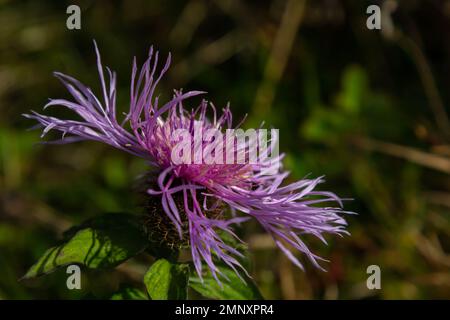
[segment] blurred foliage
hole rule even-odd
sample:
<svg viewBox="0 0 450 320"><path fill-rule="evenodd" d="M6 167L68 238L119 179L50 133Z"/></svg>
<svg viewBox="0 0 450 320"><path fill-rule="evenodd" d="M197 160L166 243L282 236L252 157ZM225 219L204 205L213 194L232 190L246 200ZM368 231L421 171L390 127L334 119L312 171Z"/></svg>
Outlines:
<svg viewBox="0 0 450 320"><path fill-rule="evenodd" d="M316 270L306 262L306 271L297 270L273 245L255 224L240 233L249 242L252 255L250 272L265 298L302 299L368 299L450 298L450 139L443 126L442 107L448 112L450 59L450 1L426 0L400 0L392 19L397 32L395 36L365 28L367 5L381 1L344 0L286 1L191 0L187 1L75 1L82 9L82 30L66 30L66 7L74 1L1 1L0 5L0 213L0 298L13 299L46 298L104 298L123 299L143 296L144 287L128 288L125 283L141 283L151 258L143 255L126 262L114 271L83 270L83 291L69 291L65 285L67 275L61 270L33 281L18 281L32 264L60 239L64 230L101 212L128 212L136 205L133 194L135 177L146 170L146 162L101 144L90 142L61 146L38 145L39 132L25 130L33 124L20 116L31 109L40 110L49 97L67 97L67 93L51 74L56 70L72 75L99 90L92 39L97 39L105 63L118 72L118 105L121 112L127 109L132 56L136 54L140 62L152 43L165 55L172 51L173 65L158 90L163 98L171 94L172 88L203 89L218 107L230 101L236 120L249 113L249 126L264 120L267 125L281 129L281 151L286 153L285 164L292 174L292 180L310 175L327 177L325 188L353 200L346 203L346 208L360 215L348 217L350 236L331 240L326 248L313 239L305 239L317 252L331 261L325 264L327 273ZM366 289L366 268L372 264L380 265L382 272L382 290ZM70 112L57 110L59 115L70 116Z"/></svg>

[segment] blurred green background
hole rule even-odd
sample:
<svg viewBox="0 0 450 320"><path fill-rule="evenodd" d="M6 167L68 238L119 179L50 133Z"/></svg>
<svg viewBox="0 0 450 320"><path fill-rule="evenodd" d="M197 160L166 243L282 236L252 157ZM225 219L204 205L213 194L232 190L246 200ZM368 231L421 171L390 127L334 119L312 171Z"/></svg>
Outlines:
<svg viewBox="0 0 450 320"><path fill-rule="evenodd" d="M39 131L26 131L33 123L20 116L31 109L39 111L49 98L69 97L52 73L57 70L74 76L95 89L99 89L92 39L97 39L104 62L118 72L118 106L122 112L127 109L132 56L142 62L150 45L155 45L164 56L170 51L173 57L172 67L158 89L164 99L172 93L172 88L208 90L208 98L220 107L230 101L235 119L249 113L248 127L261 121L280 130L282 151L286 153L285 165L292 172L291 180L299 179L310 173L314 176L326 175L327 183L321 187L354 199L345 206L360 215L348 217L351 236L331 239L328 248L311 239L306 240L319 254L329 259L326 273L316 270L307 262L306 272L299 271L274 247L272 242L255 226L244 230L244 239L249 242L252 259L251 272L266 298L293 299L407 299L450 298L450 136L448 117L450 100L450 1L426 0L390 1L384 8L397 4L395 12L382 20L382 30L368 30L366 8L370 3L382 5L383 1L295 0L251 1L226 0L150 1L0 1L0 299L103 297L125 282L140 282L148 264L145 256L133 259L112 272L86 274L91 293L67 291L64 271L47 276L33 283L24 283L17 281L43 252L57 241L65 229L101 212L129 211L134 205L132 187L135 177L146 169L144 161L99 143L87 142L61 146L39 146ZM77 3L82 9L82 30L66 29L66 7ZM382 272L382 290L367 290L366 267L379 264ZM69 117L70 113L53 109L52 113ZM102 277L108 285L97 285Z"/></svg>

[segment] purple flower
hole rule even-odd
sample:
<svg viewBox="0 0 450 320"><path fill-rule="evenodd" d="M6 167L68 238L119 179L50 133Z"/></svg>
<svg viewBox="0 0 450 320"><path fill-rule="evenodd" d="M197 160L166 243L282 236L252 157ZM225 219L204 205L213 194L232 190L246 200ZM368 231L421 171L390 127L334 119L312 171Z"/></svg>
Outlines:
<svg viewBox="0 0 450 320"><path fill-rule="evenodd" d="M153 188L148 189L149 194L160 198L163 211L174 225L180 238L188 232L193 261L198 275L202 278L202 260L206 263L216 280L221 273L214 261L220 260L238 273L237 268L244 270L237 258L242 255L239 251L228 244L219 236L218 231L225 232L237 238L231 227L252 218L256 219L268 234L272 236L276 244L293 263L303 269L302 265L291 250L296 249L306 255L315 266L323 270L318 261L323 259L311 252L300 238L301 234L312 234L325 243L324 234L348 234L343 214L341 199L331 192L315 191L316 186L323 182L323 178L305 179L289 184L283 184L289 173L268 169L281 168L282 154L267 161L267 155L273 148L272 143L266 154L260 155L257 163L210 164L200 163L174 163L172 154L177 142L172 137L173 132L181 128L192 134L199 124L203 133L212 128L223 132L227 129L232 129L232 115L228 105L223 111L221 116L217 117L215 107L204 100L195 110L188 111L183 105L186 99L205 93L200 91L181 92L176 90L172 99L163 105L154 94L156 86L170 66L170 54L161 70L157 72L158 54L151 48L147 59L139 71L134 58L132 70L130 105L128 113L120 123L116 114L116 73L103 67L98 49L94 41L97 58L97 66L103 94L99 99L90 89L72 77L56 72L56 76L73 96L73 101L61 99L51 99L44 109L50 106L64 106L78 114L83 120L65 120L33 112L24 116L38 121L43 130L43 136L52 129L62 132L64 136L55 143L68 143L81 140L94 140L109 144L117 148L147 160L152 168L159 172ZM232 215L210 215L211 210L231 211L225 208L231 209ZM233 141L233 146L238 150L245 149L246 143ZM206 147L205 142L191 144L195 151ZM315 205L324 203L338 203L336 207L320 207ZM205 115L209 107L213 115L211 122Z"/></svg>

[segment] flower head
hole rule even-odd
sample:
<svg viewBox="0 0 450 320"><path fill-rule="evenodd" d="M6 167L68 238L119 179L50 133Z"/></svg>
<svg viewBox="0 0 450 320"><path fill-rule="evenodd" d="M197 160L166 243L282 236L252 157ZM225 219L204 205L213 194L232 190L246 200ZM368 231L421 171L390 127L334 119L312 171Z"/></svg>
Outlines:
<svg viewBox="0 0 450 320"><path fill-rule="evenodd" d="M71 109L84 119L80 121L61 119L33 112L24 116L38 121L44 135L51 129L64 133L58 143L68 143L81 140L94 140L102 142L147 160L157 175L146 189L154 204L156 200L162 209L158 214L165 214L164 220L170 223L179 238L187 238L196 270L202 278L202 260L206 263L215 278L221 273L215 261L220 260L238 273L237 268L244 270L237 259L241 254L237 249L229 245L219 235L221 231L236 237L232 226L252 218L256 219L286 256L299 267L304 268L291 250L295 249L306 255L315 266L322 269L318 262L323 259L311 252L299 236L310 233L326 243L323 235L327 233L340 235L346 233L341 199L331 192L316 191L316 186L323 182L323 178L305 179L289 184L283 184L289 173L279 170L283 155L268 156L275 148L276 136L271 136L270 147L258 155L256 161L240 163L204 162L179 162L173 156L178 154L179 140L173 138L173 133L181 131L194 135L198 133L207 135L212 130L217 133L210 139L184 142L190 156L196 152L214 149L216 154L230 146L234 155L243 150L245 157L249 157L247 140L227 139L225 132L232 128L232 114L228 105L219 116L213 105L204 100L193 110L186 109L183 104L190 98L205 93L200 91L181 92L175 91L172 99L162 105L155 95L155 88L170 65L170 54L162 69L158 71L158 53L151 48L147 59L141 68L133 60L129 111L120 122L116 113L116 73L103 67L96 43L97 66L102 90L102 97L96 97L91 89L72 77L56 72L56 76L72 95L73 101L61 99L51 99L44 108L51 106L61 106ZM339 206L327 207L315 206L324 203L337 203ZM208 109L212 112L212 121L206 116ZM225 146L218 143L226 140Z"/></svg>

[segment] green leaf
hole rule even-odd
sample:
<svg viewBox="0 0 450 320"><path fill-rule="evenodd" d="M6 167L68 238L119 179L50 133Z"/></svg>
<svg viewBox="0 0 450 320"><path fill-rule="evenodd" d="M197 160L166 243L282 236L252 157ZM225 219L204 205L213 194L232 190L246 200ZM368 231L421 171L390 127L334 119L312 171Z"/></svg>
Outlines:
<svg viewBox="0 0 450 320"><path fill-rule="evenodd" d="M148 298L146 294L142 291L136 288L128 287L126 287L111 296L111 300L148 300Z"/></svg>
<svg viewBox="0 0 450 320"><path fill-rule="evenodd" d="M251 279L244 279L243 282L232 269L226 266L218 265L220 270L229 280L221 278L222 288L214 278L209 270L207 272L203 277L203 284L195 272L192 272L189 281L189 286L196 291L205 297L214 299L225 300L253 300L264 299L254 283Z"/></svg>
<svg viewBox="0 0 450 320"><path fill-rule="evenodd" d="M27 272L23 279L27 279L49 273L59 267L71 264L80 264L92 269L101 268L111 268L116 266L139 253L145 249L148 243L142 232L137 216L124 214L110 214L88 221L79 227L75 227L69 230L65 234L65 243L48 249L40 259Z"/></svg>
<svg viewBox="0 0 450 320"><path fill-rule="evenodd" d="M189 278L189 266L186 264L174 264L165 259L159 259L148 270L144 277L144 282L151 299L156 300L183 300L187 298L187 289Z"/></svg>

